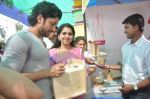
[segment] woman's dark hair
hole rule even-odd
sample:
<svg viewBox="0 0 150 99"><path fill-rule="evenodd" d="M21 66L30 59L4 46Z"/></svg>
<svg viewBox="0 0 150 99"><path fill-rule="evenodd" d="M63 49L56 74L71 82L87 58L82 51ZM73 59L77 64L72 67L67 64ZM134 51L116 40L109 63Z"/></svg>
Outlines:
<svg viewBox="0 0 150 99"><path fill-rule="evenodd" d="M79 36L75 38L75 44L77 44L80 40L84 40L85 43L87 43L85 37L81 36Z"/></svg>
<svg viewBox="0 0 150 99"><path fill-rule="evenodd" d="M133 26L138 25L140 32L143 32L144 30L144 19L142 15L138 14L134 14L129 16L121 23L123 24L127 24L125 23L130 24Z"/></svg>
<svg viewBox="0 0 150 99"><path fill-rule="evenodd" d="M54 18L58 17L60 20L62 16L62 13L60 9L53 3L48 2L44 1L43 2L39 2L37 5L36 4L32 10L32 12L30 16L28 17L28 21L31 26L34 26L37 22L37 17L38 15L42 15L44 18L45 19L50 18Z"/></svg>
<svg viewBox="0 0 150 99"><path fill-rule="evenodd" d="M67 27L71 29L73 34L73 38L74 38L75 32L74 28L71 24L67 23L62 24L58 29L57 32L57 37L55 41L53 46L51 47L53 48L57 48L61 46L61 43L59 39L58 38L58 37L62 31L63 29L63 28ZM70 45L73 47L74 47L74 39L73 39Z"/></svg>

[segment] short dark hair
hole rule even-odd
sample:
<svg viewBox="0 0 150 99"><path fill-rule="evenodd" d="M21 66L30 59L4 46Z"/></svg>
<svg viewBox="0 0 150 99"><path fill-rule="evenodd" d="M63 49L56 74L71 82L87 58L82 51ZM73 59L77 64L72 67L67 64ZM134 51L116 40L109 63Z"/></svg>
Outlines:
<svg viewBox="0 0 150 99"><path fill-rule="evenodd" d="M62 16L62 13L60 9L53 3L48 2L46 1L42 1L44 2L40 2L36 5L34 7L32 10L32 12L30 16L28 17L28 21L31 26L34 26L37 22L37 17L38 15L42 15L44 18L45 19L51 17L49 18L54 18L58 17L60 20Z"/></svg>
<svg viewBox="0 0 150 99"><path fill-rule="evenodd" d="M126 24L131 24L133 26L138 25L140 32L143 32L144 30L144 19L142 15L138 14L134 14L129 16L121 23L123 24L128 23Z"/></svg>
<svg viewBox="0 0 150 99"><path fill-rule="evenodd" d="M73 26L69 23L65 23L63 24L58 28L57 33L57 37L52 47L53 48L57 48L61 46L61 42L59 41L58 37L62 31L63 29L63 28L67 27L71 29L73 34L73 39L75 35L75 31ZM73 47L74 47L74 38L70 45Z"/></svg>
<svg viewBox="0 0 150 99"><path fill-rule="evenodd" d="M79 36L75 38L75 44L76 44L81 40L82 40L86 43L87 43L85 37L81 36Z"/></svg>

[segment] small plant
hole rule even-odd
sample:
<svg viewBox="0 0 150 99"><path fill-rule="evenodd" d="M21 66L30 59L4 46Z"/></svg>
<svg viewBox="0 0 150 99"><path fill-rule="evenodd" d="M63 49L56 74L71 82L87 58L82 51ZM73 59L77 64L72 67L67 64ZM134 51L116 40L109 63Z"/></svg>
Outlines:
<svg viewBox="0 0 150 99"><path fill-rule="evenodd" d="M1 24L0 27L0 55L2 51L3 53L2 49L3 50L5 45L4 42L6 34L6 30L5 32L4 28L2 28Z"/></svg>
<svg viewBox="0 0 150 99"><path fill-rule="evenodd" d="M23 25L18 22L17 24L16 22L16 31L22 30L23 26Z"/></svg>

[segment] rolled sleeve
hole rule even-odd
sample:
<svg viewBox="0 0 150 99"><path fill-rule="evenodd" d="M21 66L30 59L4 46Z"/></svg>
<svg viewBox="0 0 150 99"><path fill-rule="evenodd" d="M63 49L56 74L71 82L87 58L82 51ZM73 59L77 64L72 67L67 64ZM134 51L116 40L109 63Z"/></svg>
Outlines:
<svg viewBox="0 0 150 99"><path fill-rule="evenodd" d="M25 42L20 36L16 35L15 35L9 39L6 45L5 51L2 57L1 62L1 66L4 67L13 69L19 72L21 71L24 66L26 60L28 48Z"/></svg>

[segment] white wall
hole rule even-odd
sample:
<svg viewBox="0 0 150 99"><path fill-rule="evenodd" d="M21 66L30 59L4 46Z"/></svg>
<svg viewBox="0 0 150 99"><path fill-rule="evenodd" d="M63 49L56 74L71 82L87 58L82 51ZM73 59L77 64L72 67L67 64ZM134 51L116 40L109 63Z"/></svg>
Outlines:
<svg viewBox="0 0 150 99"><path fill-rule="evenodd" d="M121 61L121 46L127 41L126 36L123 32L123 28L122 21L128 16L132 14L138 13L143 15L145 20L145 29L144 34L147 38L150 34L150 24L147 23L148 19L150 16L150 1L145 1L147 2L136 3L132 3L123 5L119 5L107 6L100 6L87 8L86 13L87 39L92 41L100 39L105 38L106 42L105 47L106 45L106 50L108 54L107 61L108 64L114 64L120 61ZM104 32L104 37L103 35Z"/></svg>

